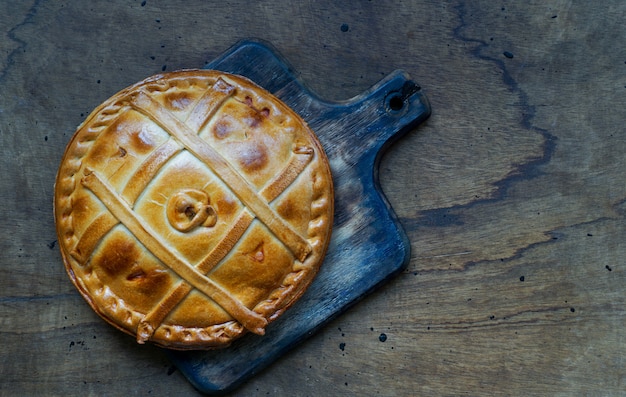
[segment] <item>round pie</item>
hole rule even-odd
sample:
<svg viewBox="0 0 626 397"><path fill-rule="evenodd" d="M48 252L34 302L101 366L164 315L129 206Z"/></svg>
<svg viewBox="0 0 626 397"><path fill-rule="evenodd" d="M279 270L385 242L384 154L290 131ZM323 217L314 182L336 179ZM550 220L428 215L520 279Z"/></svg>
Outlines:
<svg viewBox="0 0 626 397"><path fill-rule="evenodd" d="M153 76L117 93L93 111L76 132L65 150L56 180L54 204L59 245L67 272L81 294L98 314L119 329L135 336L140 344L148 341L173 349L207 349L224 347L248 331L262 336L268 323L276 319L304 293L320 267L330 239L333 211L333 187L329 164L320 142L303 120L280 100L244 77L210 70L185 70Z"/></svg>

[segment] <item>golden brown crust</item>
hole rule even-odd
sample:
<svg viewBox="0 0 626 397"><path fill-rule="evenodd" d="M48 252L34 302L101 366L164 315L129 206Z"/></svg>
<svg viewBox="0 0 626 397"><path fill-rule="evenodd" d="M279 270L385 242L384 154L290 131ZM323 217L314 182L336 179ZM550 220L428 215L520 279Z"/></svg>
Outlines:
<svg viewBox="0 0 626 397"><path fill-rule="evenodd" d="M114 326L137 337L139 343L149 340L161 346L178 349L202 349L224 347L248 331L263 335L267 323L276 319L307 289L322 261L330 238L333 210L332 179L328 163L319 141L298 115L266 91L242 77L214 71L186 70L154 76L123 90L99 106L78 129L67 147L57 177L55 192L55 217L60 248L69 276L93 309Z"/></svg>

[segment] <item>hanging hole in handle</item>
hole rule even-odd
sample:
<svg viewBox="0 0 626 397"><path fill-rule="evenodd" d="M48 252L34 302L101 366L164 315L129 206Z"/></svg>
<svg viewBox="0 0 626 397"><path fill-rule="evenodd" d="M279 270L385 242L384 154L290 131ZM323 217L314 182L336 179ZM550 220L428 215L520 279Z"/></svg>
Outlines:
<svg viewBox="0 0 626 397"><path fill-rule="evenodd" d="M385 100L385 107L387 112L393 114L399 114L405 107L405 102L400 92L392 92L388 94Z"/></svg>
<svg viewBox="0 0 626 397"><path fill-rule="evenodd" d="M388 93L385 99L385 110L392 115L397 116L405 113L408 108L409 99L415 94L421 90L421 86L410 80L406 80L402 86L401 89Z"/></svg>

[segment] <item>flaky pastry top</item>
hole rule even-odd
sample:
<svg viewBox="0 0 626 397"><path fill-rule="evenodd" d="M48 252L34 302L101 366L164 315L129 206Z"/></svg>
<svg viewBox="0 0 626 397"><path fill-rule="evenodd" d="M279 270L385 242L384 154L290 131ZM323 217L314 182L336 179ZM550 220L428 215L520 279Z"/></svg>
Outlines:
<svg viewBox="0 0 626 397"><path fill-rule="evenodd" d="M115 327L136 336L138 343L150 342L175 349L204 349L224 347L248 331L262 335L268 323L276 319L302 295L319 269L330 239L333 211L333 188L329 164L319 141L303 120L281 101L246 78L216 71L186 70L155 75L116 94L94 110L76 132L67 147L58 172L55 189L55 217L62 256L70 278L93 309Z"/></svg>

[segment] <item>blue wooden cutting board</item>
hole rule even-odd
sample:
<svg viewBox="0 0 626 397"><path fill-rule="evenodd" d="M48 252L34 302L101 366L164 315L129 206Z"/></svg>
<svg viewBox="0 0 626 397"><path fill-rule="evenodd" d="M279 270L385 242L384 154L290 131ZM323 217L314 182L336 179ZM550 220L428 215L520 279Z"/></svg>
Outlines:
<svg viewBox="0 0 626 397"><path fill-rule="evenodd" d="M209 394L222 394L232 390L277 359L374 289L401 271L408 263L410 255L410 243L381 191L378 179L378 164L382 154L389 145L430 116L430 106L419 86L401 71L394 72L365 92L347 101L331 102L319 98L298 80L294 71L269 44L256 41L242 41L205 67L246 76L278 97L303 117L319 138L330 161L335 191L335 213L332 237L328 251L319 273L304 295L280 318L268 326L264 336L247 334L226 349L210 351L179 351L167 350L168 357L199 391Z"/></svg>

